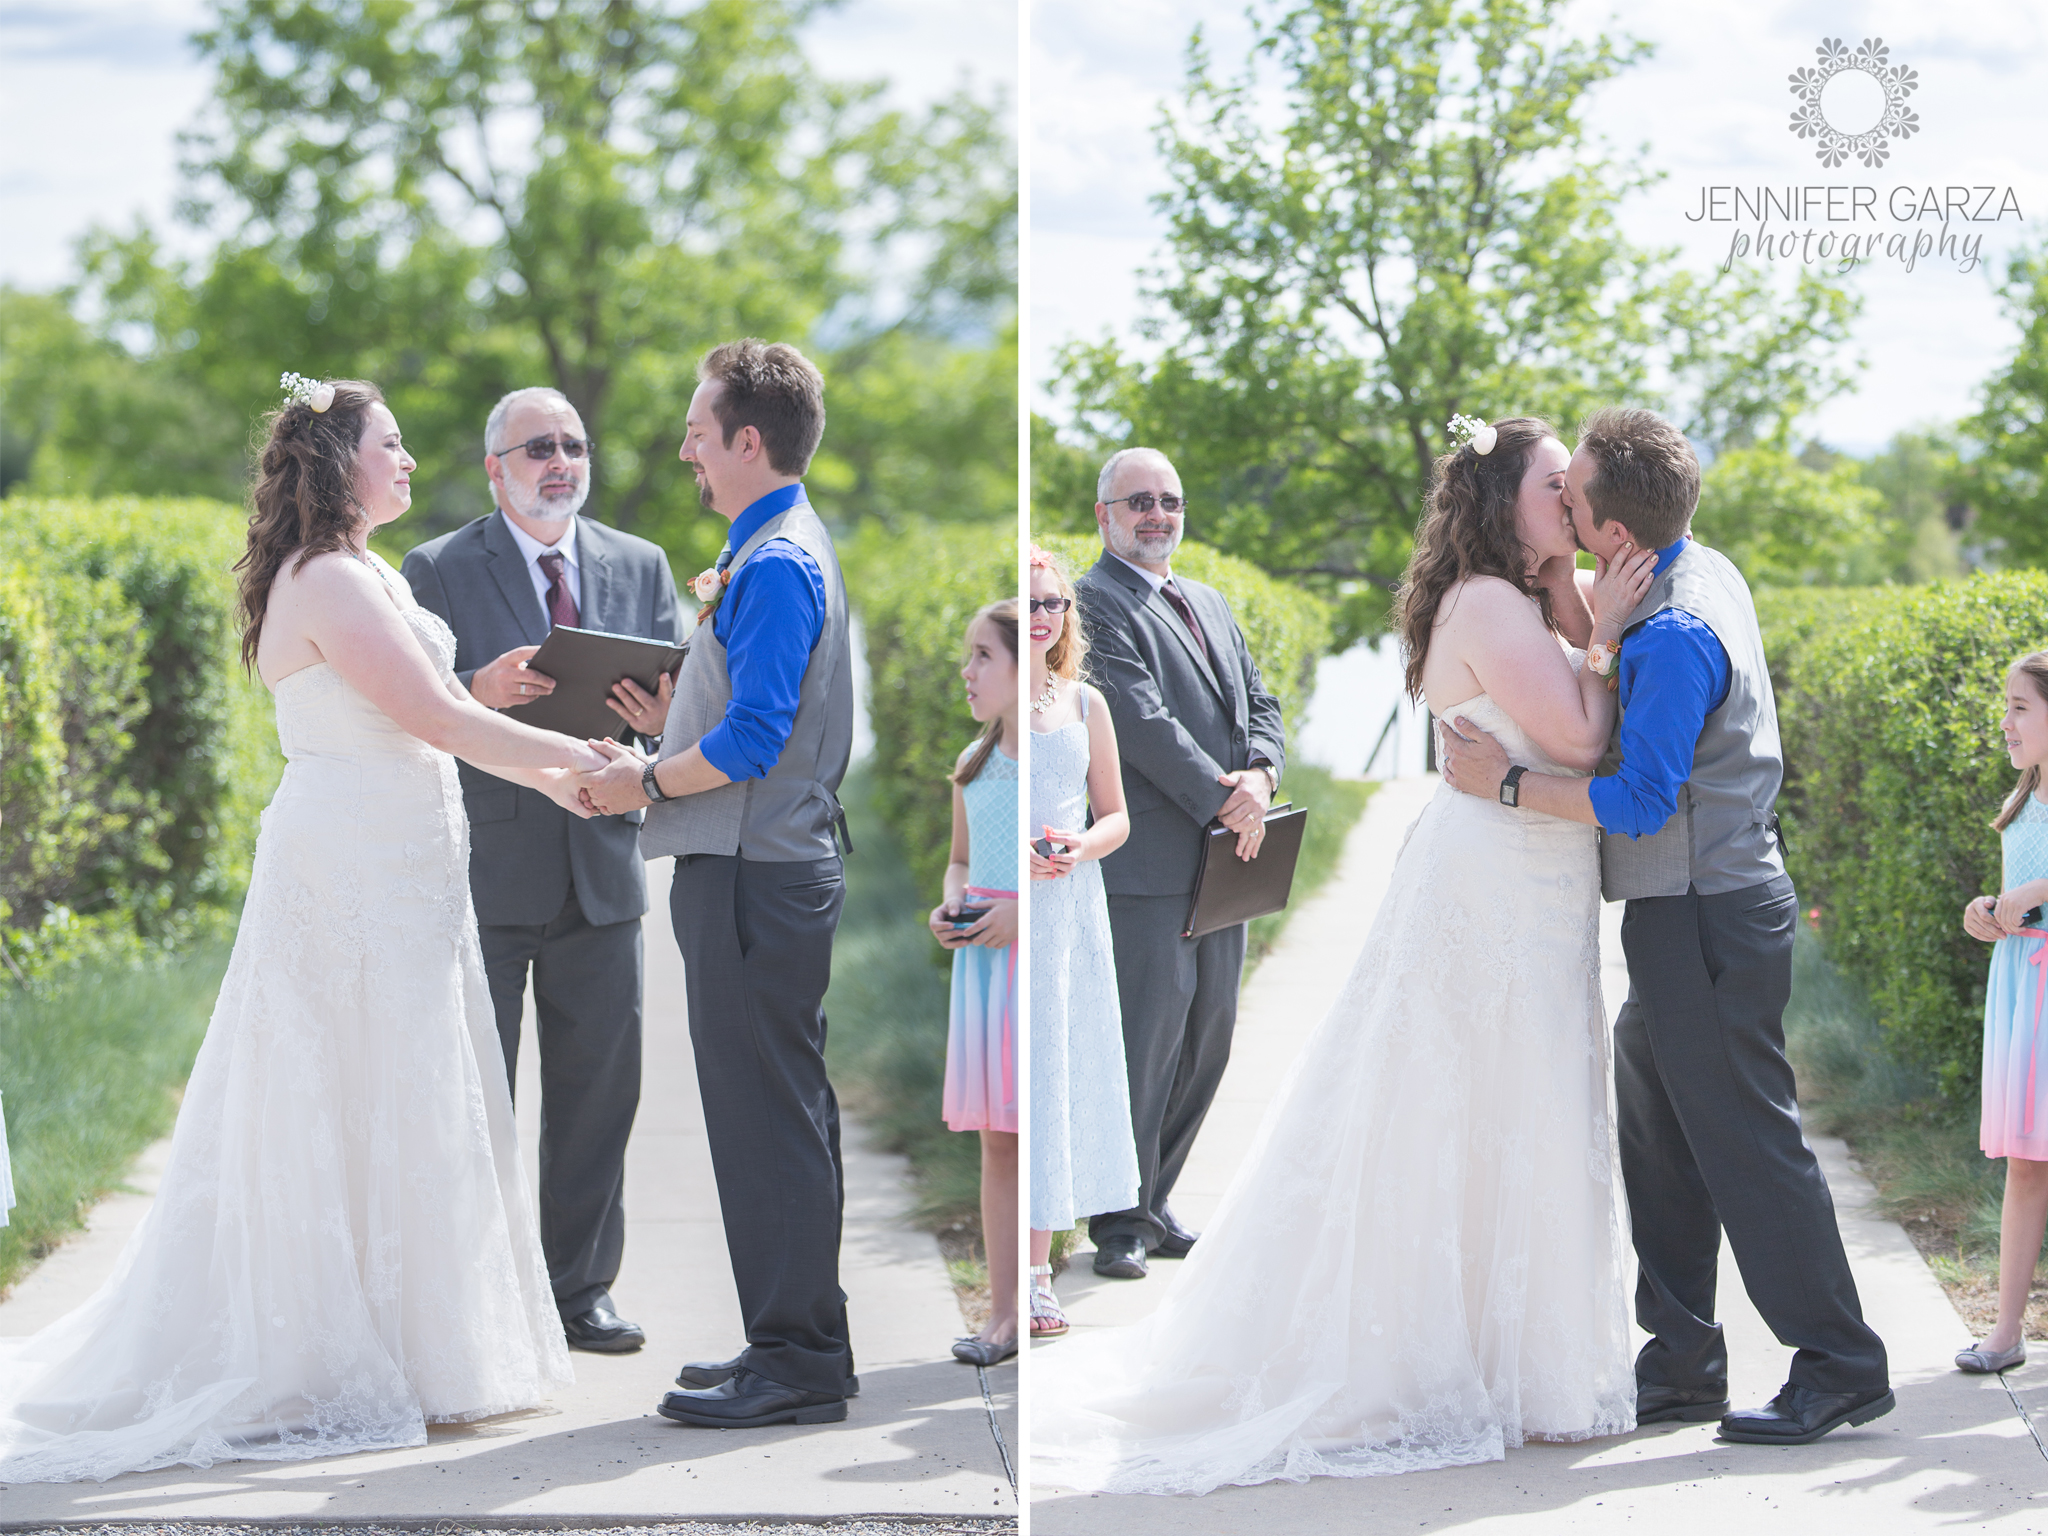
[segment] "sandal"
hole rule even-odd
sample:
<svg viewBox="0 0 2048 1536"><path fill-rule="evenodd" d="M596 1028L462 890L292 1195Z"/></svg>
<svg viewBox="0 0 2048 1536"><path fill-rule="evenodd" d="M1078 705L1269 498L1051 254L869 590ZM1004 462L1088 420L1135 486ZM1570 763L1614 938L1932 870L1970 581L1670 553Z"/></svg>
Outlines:
<svg viewBox="0 0 2048 1536"><path fill-rule="evenodd" d="M1052 1265L1030 1265L1032 1280L1030 1291L1030 1329L1033 1340L1049 1340L1065 1335L1071 1326L1058 1302L1051 1285Z"/></svg>

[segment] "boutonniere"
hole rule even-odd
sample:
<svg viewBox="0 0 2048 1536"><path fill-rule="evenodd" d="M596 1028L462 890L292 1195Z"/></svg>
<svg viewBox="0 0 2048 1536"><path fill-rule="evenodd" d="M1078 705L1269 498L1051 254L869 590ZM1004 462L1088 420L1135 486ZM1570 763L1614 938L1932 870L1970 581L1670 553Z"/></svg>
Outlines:
<svg viewBox="0 0 2048 1536"><path fill-rule="evenodd" d="M720 597L731 578L731 570L714 567L706 570L690 580L689 585L700 606L696 621L699 625L712 614Z"/></svg>

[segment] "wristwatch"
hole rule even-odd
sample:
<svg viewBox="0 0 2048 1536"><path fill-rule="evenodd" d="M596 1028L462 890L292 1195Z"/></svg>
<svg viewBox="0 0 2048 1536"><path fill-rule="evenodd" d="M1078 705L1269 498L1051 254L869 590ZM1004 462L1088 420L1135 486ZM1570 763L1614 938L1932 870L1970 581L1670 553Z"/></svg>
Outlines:
<svg viewBox="0 0 2048 1536"><path fill-rule="evenodd" d="M649 761L643 769L642 781L643 791L651 803L661 803L676 798L663 792L656 778L657 762Z"/></svg>
<svg viewBox="0 0 2048 1536"><path fill-rule="evenodd" d="M1619 644L1611 646L1604 642L1595 642L1589 646L1586 652L1586 664L1595 675L1605 677L1611 672L1618 658Z"/></svg>
<svg viewBox="0 0 2048 1536"><path fill-rule="evenodd" d="M1277 796L1279 777L1277 770L1270 761L1261 761L1250 766L1263 772L1269 783L1269 797Z"/></svg>
<svg viewBox="0 0 2048 1536"><path fill-rule="evenodd" d="M1513 808L1519 808L1519 782L1527 770L1524 766L1517 765L1509 768L1499 787L1499 800L1503 805Z"/></svg>

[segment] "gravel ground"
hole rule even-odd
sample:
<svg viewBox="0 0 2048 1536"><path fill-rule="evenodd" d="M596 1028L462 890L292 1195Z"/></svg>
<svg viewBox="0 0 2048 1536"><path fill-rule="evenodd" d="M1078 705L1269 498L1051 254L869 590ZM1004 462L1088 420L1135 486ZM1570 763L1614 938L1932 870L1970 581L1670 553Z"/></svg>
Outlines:
<svg viewBox="0 0 2048 1536"><path fill-rule="evenodd" d="M756 1520L605 1525L533 1520L476 1524L447 1520L401 1524L383 1523L343 1525L136 1523L34 1527L0 1526L23 1536L182 1536L471 1536L495 1536L514 1531L562 1532L570 1536L1002 1536L1019 1530L1016 1518L982 1520L851 1517L842 1520L781 1522Z"/></svg>

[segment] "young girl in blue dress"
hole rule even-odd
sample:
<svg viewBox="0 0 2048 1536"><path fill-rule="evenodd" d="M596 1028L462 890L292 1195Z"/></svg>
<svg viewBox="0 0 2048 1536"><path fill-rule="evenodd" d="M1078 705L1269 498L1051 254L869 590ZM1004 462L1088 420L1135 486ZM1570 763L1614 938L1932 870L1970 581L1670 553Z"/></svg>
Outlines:
<svg viewBox="0 0 2048 1536"><path fill-rule="evenodd" d="M2001 895L1977 897L1964 909L1963 926L1972 937L1995 944L1986 995L1980 1142L1986 1156L2007 1159L2001 1229L1998 1319L1992 1333L1955 1357L1958 1368L1972 1372L2000 1371L2025 1362L2024 1315L2048 1217L2048 1066L2044 1066L2044 1002L2048 1002L2048 929L2037 910L2048 898L2048 792L2042 770L2048 763L2048 650L2021 657L2008 674L2002 728L2008 753L2021 778L1992 825L2002 834L2003 875Z"/></svg>
<svg viewBox="0 0 2048 1536"><path fill-rule="evenodd" d="M981 1136L981 1216L991 1298L990 1318L978 1334L954 1343L954 1357L976 1365L992 1365L1016 1352L1018 1333L1018 1109L1015 1029L1019 775L1018 604L1013 597L983 607L969 623L962 673L971 714L985 729L961 754L952 777L952 847L941 902L928 921L941 945L955 952L942 1114L949 1128Z"/></svg>

